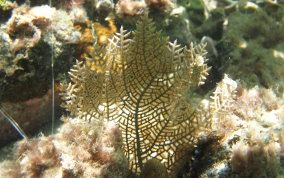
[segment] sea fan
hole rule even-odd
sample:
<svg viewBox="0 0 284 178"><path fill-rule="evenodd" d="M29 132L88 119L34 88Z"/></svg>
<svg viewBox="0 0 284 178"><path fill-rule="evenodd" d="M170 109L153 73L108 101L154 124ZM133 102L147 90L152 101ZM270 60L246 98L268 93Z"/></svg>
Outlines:
<svg viewBox="0 0 284 178"><path fill-rule="evenodd" d="M135 172L139 172L143 168L143 164L149 160L154 158L158 160L170 170L174 168L176 163L184 157L184 152L188 146L192 146L196 143L197 133L201 130L209 123L203 113L197 109L193 109L188 102L186 98L186 92L190 86L197 86L202 84L207 75L208 67L204 64L206 51L204 49L204 45L199 45L195 46L191 43L189 47L182 47L175 42L170 43L167 38L161 37L160 32L157 32L151 20L147 16L143 16L141 21L137 23L137 30L131 33L121 28L119 33L116 33L107 46L103 47L95 46L97 52L93 54L91 65L84 64L83 62L78 62L70 71L71 83L63 85L64 90L62 97L64 101L63 105L67 110L83 119L106 119L116 121L119 125L122 132L125 153L129 161L130 168Z"/></svg>

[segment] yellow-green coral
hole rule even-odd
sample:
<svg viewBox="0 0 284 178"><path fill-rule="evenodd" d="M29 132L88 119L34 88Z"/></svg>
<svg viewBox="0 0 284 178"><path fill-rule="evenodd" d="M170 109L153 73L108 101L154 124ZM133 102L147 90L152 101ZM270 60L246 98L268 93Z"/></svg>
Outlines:
<svg viewBox="0 0 284 178"><path fill-rule="evenodd" d="M17 3L16 2L12 2L7 0L0 0L0 9L1 9L5 11L9 10L13 8L17 7Z"/></svg>

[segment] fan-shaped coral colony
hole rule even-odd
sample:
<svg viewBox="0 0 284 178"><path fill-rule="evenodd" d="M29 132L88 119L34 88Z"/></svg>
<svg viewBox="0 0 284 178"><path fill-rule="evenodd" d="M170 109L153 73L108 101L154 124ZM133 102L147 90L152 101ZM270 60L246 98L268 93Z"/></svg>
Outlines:
<svg viewBox="0 0 284 178"><path fill-rule="evenodd" d="M170 42L169 38L160 31L156 30L155 24L148 13L154 15L153 10L165 11L170 7L174 9L170 13L176 16L181 7L170 1L143 1L119 0L116 5L116 12L121 19L139 15L134 31L127 30L122 25L118 31L114 18L106 18L107 25L90 22L83 0L67 1L67 11L61 10L45 5L31 7L25 4L18 7L16 3L9 6L13 11L7 23L1 27L1 72L9 77L4 85L12 83L14 75L22 80L23 92L30 93L25 88L31 79L38 78L37 69L26 70L25 66L34 65L45 60L43 70L57 73L59 64L67 75L59 84L51 81L54 95L54 88L60 89L61 105L68 112L67 116L62 116L63 124L56 134L29 139L19 125L5 110L4 104L2 104L1 114L8 119L25 139L18 143L14 160L6 160L1 163L0 177L106 177L205 177L209 175L231 177L254 177L258 175L273 176L283 174L280 159L283 153L284 133L282 128L283 110L283 102L270 90L257 87L253 89L237 88L237 83L225 74L222 81L216 84L215 91L211 94L211 100L193 93L200 93L211 68L207 66L208 58L218 54L211 38L206 38L207 43L196 44L192 43L184 47L178 44L177 40ZM105 13L111 6L109 1L85 1L98 8L96 13ZM8 7L10 1L1 1L1 7ZM64 64L67 59L76 59L75 64L70 60ZM25 100L31 96L23 96L20 100ZM10 98L2 97L4 102ZM216 70L213 65L213 75ZM46 52L42 55L43 47ZM209 13L205 7L204 12ZM11 91L17 91L14 87Z"/></svg>

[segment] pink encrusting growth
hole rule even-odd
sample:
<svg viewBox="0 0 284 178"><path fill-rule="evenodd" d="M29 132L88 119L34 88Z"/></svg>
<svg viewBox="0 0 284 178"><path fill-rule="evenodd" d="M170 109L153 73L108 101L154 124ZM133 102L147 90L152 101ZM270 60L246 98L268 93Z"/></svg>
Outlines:
<svg viewBox="0 0 284 178"><path fill-rule="evenodd" d="M116 5L116 13L120 16L135 16L143 14L151 7L162 10L165 10L174 6L174 3L170 0L119 0Z"/></svg>
<svg viewBox="0 0 284 178"><path fill-rule="evenodd" d="M23 140L18 143L16 157L14 161L6 161L1 163L0 173L0 177L8 177L12 178L25 177L35 178L42 177L62 177L70 175L77 177L113 177L114 175L118 175L122 177L126 175L127 167L127 162L122 151L122 139L121 134L117 126L112 122L84 121L77 119L69 119L65 118L65 123L57 134L46 137L44 136L30 140Z"/></svg>

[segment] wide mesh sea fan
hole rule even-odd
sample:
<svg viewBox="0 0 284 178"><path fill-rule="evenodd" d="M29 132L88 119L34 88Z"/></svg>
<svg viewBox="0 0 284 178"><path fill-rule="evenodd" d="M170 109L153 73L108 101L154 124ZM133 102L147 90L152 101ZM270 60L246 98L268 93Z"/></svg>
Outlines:
<svg viewBox="0 0 284 178"><path fill-rule="evenodd" d="M145 15L137 25L136 31L131 33L122 29L109 42L107 46L102 47L96 46L97 50L93 55L91 65L87 65L82 62L78 62L70 72L71 82L67 85L63 85L64 91L62 94L64 102L63 105L67 110L83 119L106 119L116 121L119 125L123 136L125 153L129 161L130 168L135 172L140 172L145 162L155 157L170 170L174 168L174 166L184 155L184 149L195 144L197 132L201 130L208 123L202 112L192 108L185 97L187 91L190 87L202 84L207 75L208 67L203 63L206 61L205 54L204 45L200 45L194 46L192 43L189 48L178 45L176 41L174 43L170 43L167 38L161 37L160 32L157 32L151 20Z"/></svg>

